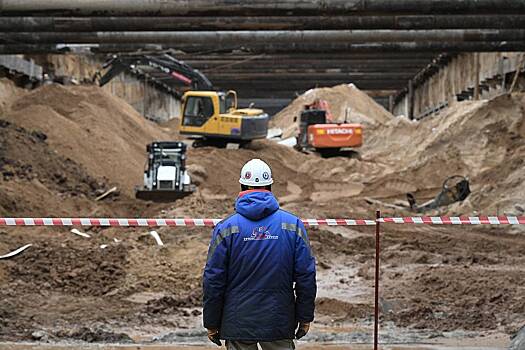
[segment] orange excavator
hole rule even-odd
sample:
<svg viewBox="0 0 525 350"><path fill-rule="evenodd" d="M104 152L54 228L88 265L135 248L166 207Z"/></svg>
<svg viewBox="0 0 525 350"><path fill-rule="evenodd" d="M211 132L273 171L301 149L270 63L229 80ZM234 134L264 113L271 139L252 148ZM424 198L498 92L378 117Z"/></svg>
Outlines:
<svg viewBox="0 0 525 350"><path fill-rule="evenodd" d="M354 150L363 144L363 125L344 122L340 123L335 122L327 101L318 99L313 102L313 103L306 105L300 116L299 127L299 133L297 140L296 148L302 152L315 151L319 153L324 157L328 157L342 155L349 155L354 156L359 154Z"/></svg>

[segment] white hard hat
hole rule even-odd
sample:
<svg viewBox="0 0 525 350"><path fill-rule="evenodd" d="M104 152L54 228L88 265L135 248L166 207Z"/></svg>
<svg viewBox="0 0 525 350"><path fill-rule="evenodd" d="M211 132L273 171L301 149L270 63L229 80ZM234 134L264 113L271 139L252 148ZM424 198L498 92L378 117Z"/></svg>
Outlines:
<svg viewBox="0 0 525 350"><path fill-rule="evenodd" d="M270 185L273 183L272 175L271 170L267 163L259 159L252 159L245 164L241 170L239 182L244 185L256 187L260 187Z"/></svg>

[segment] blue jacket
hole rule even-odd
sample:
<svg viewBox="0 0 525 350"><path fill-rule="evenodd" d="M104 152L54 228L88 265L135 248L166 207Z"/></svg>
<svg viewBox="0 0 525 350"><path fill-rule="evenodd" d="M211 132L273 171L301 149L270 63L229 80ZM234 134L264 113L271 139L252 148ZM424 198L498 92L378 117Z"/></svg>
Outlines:
<svg viewBox="0 0 525 350"><path fill-rule="evenodd" d="M315 261L311 252L304 224L295 216L281 209L271 191L248 191L240 194L235 205L236 213L219 223L213 232L203 279L204 303L204 328L219 328L221 339L255 341L269 341L294 338L294 332L298 322L311 322L314 317L314 304L316 293Z"/></svg>

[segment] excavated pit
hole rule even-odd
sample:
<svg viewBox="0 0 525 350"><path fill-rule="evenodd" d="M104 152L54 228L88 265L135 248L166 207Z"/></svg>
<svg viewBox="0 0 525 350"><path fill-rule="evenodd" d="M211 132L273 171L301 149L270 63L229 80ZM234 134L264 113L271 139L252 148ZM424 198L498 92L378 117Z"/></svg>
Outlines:
<svg viewBox="0 0 525 350"><path fill-rule="evenodd" d="M413 215L408 211L368 203L366 197L386 204L404 201L408 191L422 201L436 195L445 176L460 174L470 177L472 193L466 200L427 214L460 215L524 215L525 95L500 96L493 100L458 103L436 117L416 122L392 116L355 87L343 86L314 90L300 97L272 121L292 136L294 127L290 121L310 99L325 98L334 106L333 113L339 115L346 108L366 126L362 160L336 157L325 160L314 154L307 155L269 141L261 141L241 150L204 148L189 151L187 164L199 187L195 194L170 204L155 204L132 199L133 187L141 183L146 144L154 140L167 140L179 138L172 124L161 126L145 120L127 104L94 86L66 87L52 84L29 92L3 86L9 94L0 107L0 212L1 216L130 217L167 217L220 218L231 212L238 189L237 176L242 163L256 156L271 164L276 181L274 189L284 208L306 218L372 218L377 208L385 215ZM92 238L75 235L66 228L0 227L0 255L30 242L33 246L15 258L0 261L0 341L48 341L123 342L163 339L205 341L201 327L201 277L211 231L205 228L157 228L165 246L157 246L146 228L78 228ZM429 342L433 339L495 336L505 340L525 323L525 255L525 232L522 227L383 225L383 238L381 303L383 336L391 341ZM372 324L374 239L371 227L323 227L308 230L319 268L317 314L309 340L343 342L368 341ZM119 192L99 202L96 196L115 185Z"/></svg>

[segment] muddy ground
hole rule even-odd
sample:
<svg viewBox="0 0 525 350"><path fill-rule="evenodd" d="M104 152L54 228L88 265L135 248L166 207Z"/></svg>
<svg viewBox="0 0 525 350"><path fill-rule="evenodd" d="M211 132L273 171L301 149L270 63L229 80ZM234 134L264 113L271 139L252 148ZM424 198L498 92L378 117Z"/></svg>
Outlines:
<svg viewBox="0 0 525 350"><path fill-rule="evenodd" d="M2 216L224 217L231 212L238 189L237 176L243 162L257 156L271 163L276 181L275 193L283 207L305 218L324 217L372 218L378 208L386 215L411 215L410 212L367 202L368 197L385 204L402 202L406 192L413 192L420 201L435 196L444 177L457 172L470 176L473 194L466 200L430 214L499 214L522 215L524 170L523 165L525 126L523 119L523 95L486 102L462 104L428 122L414 123L401 119L375 121L375 128L368 127L361 160L340 157L324 159L314 154L303 154L267 141L254 143L249 149L236 150L206 148L189 151L188 162L199 191L173 204L156 204L134 200L132 185L141 183L141 168L145 156L139 146L159 138L178 138L175 130L144 121L122 102L93 87L48 87L20 93L4 104L0 125L0 212ZM157 230L166 245L158 247L146 229L78 228L92 238L77 236L65 228L0 228L0 255L29 243L34 245L15 258L0 261L0 341L81 342L133 343L137 342L206 343L201 323L201 277L211 230L202 228L161 228ZM426 342L470 339L469 345L483 345L488 337L503 345L525 322L525 232L522 227L496 226L414 226L382 225L381 286L381 338L388 343ZM317 261L319 290L315 321L306 341L325 343L370 343L373 315L374 231L372 227L321 227L308 230ZM93 199L115 184L120 191L101 202ZM69 95L76 103L61 105L60 96ZM111 148L103 158L104 148Z"/></svg>

